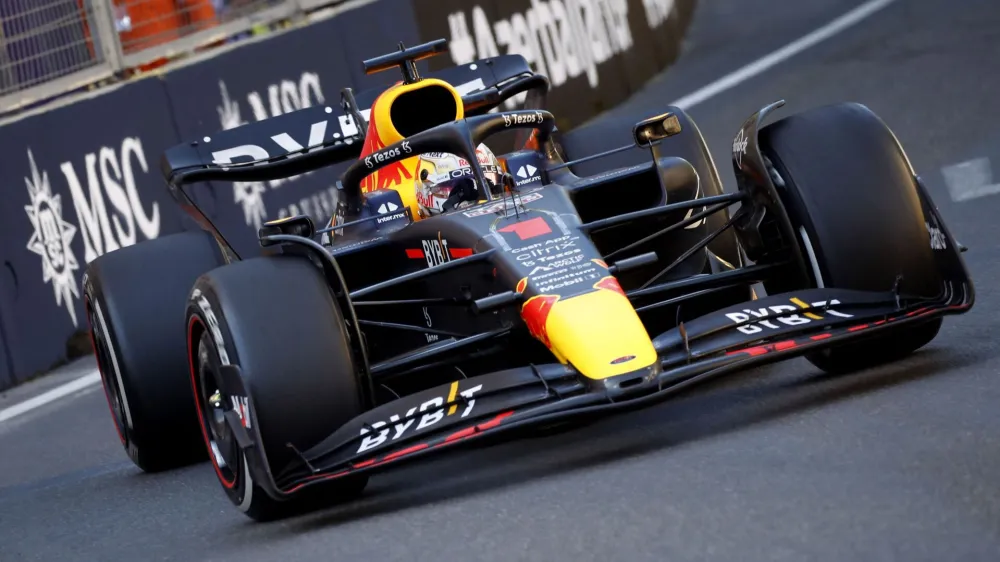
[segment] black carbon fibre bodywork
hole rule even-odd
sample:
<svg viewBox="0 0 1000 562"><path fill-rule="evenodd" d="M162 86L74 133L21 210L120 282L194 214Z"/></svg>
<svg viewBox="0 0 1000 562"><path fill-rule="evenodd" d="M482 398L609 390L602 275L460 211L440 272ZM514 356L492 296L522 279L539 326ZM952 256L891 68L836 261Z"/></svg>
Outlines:
<svg viewBox="0 0 1000 562"><path fill-rule="evenodd" d="M502 57L472 66L491 69L481 89L465 94L469 117L424 130L354 162L342 176L342 200L351 213L345 221L317 229L305 218L270 223L260 234L267 251L303 255L322 269L347 323L366 410L282 467L266 461L257 424L243 424L235 411L226 414L255 482L276 500L287 499L312 485L381 468L490 434L566 419L649 405L709 378L965 311L972 307L976 296L957 244L918 178L913 178L922 218L941 240L930 241L940 286L937 295L913 295L895 285L875 292L812 286L810 257L793 224L758 140L762 122L784 102L765 107L745 121L732 146L738 190L728 194L708 188L690 161L659 153L655 139L643 147L652 153L646 164L579 178L560 150L552 114L539 108L490 113L511 96L546 85L516 59ZM275 154L275 137L298 138L330 121L332 112L318 106L219 134L210 144L180 146L164 155L163 170L177 199L228 251L228 260L240 259L182 189L184 184L211 179L254 181L297 174L360 156L360 137L326 136L321 143ZM521 306L534 297L574 298L603 284L627 297L649 335L659 360L652 365L607 378L588 378L568 363L560 363L525 320ZM487 183L473 148L490 136L507 132L529 140L524 149L505 155L510 183L500 196L487 192L479 203L416 222L393 190L360 193L363 177L420 153L447 152L467 158L480 185ZM681 109L668 107L665 113L637 124L636 139L650 123L663 135L690 136L691 145L704 146L700 133L676 125ZM250 417L255 399L240 382L239 366L227 366L222 393L246 398ZM750 286L776 279L799 289L758 298ZM741 249L736 256L721 256L711 250L723 236ZM349 101L340 116L358 116L357 101ZM238 154L246 161L236 162L226 154Z"/></svg>
<svg viewBox="0 0 1000 562"><path fill-rule="evenodd" d="M754 303L754 308L784 307L793 299L818 305L800 309L802 313L825 315L825 321L776 330L764 337L750 338L737 328L754 326L751 321L740 324L726 321L727 310L689 323L684 331L677 328L654 339L662 358L657 367L600 381L584 381L572 369L560 364L532 365L457 381L456 400L444 401L450 390L447 384L396 400L355 419L312 449L303 453L300 461L284 467L269 467L264 463L256 463L255 481L273 486L267 490L274 498L285 498L315 484L353 474L371 472L483 436L580 417L609 414L624 409L634 409L655 404L698 383L763 364L780 361L828 346L868 337L888 329L966 311L973 304L971 285L951 282L940 300L897 301L898 295L821 289L770 297ZM742 314L743 305L730 308L728 314ZM836 311L828 304L839 300Z"/></svg>

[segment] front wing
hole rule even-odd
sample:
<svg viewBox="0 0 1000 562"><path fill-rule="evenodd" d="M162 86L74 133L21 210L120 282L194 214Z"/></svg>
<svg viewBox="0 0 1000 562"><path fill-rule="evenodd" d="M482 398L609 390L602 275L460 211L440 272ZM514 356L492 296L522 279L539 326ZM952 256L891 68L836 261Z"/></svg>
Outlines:
<svg viewBox="0 0 1000 562"><path fill-rule="evenodd" d="M285 499L317 483L372 471L504 431L651 405L706 379L877 334L903 324L914 324L940 316L964 312L974 304L973 288L968 282L946 282L938 299L909 298L894 292L879 293L829 289L814 289L765 297L700 317L653 339L661 360L656 365L603 380L587 379L568 366L556 363L519 368L467 378L395 400L360 415L309 450L299 452L298 460L285 467L270 467L264 460L255 428L237 437L256 482L276 499Z"/></svg>

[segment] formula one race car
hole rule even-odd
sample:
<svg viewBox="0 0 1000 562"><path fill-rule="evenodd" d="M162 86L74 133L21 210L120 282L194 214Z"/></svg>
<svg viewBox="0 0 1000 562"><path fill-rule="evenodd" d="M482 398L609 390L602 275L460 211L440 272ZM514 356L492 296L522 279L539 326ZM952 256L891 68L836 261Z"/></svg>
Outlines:
<svg viewBox="0 0 1000 562"><path fill-rule="evenodd" d="M137 466L155 472L208 456L229 499L254 520L272 519L321 502L356 497L374 471L517 428L535 431L588 416L646 406L716 376L802 354L826 372L845 372L901 358L934 339L945 315L969 311L975 291L956 243L891 131L863 105L841 103L762 124L783 102L768 105L743 123L731 147L738 190L724 193L701 134L686 112L674 107L634 125L632 146L653 154L646 164L579 177L563 154L552 114L538 106L549 86L520 56L502 56L420 77L415 61L444 51L442 40L364 61L368 73L400 67L404 79L381 92L343 91L341 107L311 107L168 149L161 164L172 193L203 228L113 251L91 262L85 278L86 305L103 380L122 443ZM353 160L341 177L339 210L325 227L304 215L268 222L259 229L261 256L241 258L182 188L198 181L261 181L290 176ZM496 158L479 146L488 138L513 137L518 149ZM524 109L506 111L503 105L525 93Z"/></svg>

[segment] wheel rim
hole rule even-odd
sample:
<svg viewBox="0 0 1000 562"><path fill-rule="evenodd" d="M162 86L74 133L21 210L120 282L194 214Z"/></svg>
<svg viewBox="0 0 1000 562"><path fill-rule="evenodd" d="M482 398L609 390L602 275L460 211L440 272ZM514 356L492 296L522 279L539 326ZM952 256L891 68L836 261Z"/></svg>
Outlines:
<svg viewBox="0 0 1000 562"><path fill-rule="evenodd" d="M115 426L122 443L126 443L125 411L121 395L122 391L115 376L108 376L113 362L110 349L107 344L107 334L103 332L101 325L96 318L88 301L86 311L91 327L91 335L96 359L104 390Z"/></svg>
<svg viewBox="0 0 1000 562"><path fill-rule="evenodd" d="M237 442L224 418L224 412L231 399L220 390L219 377L219 360L206 331L199 340L197 353L196 376L198 400L201 405L200 412L208 443L210 456L219 476L227 487L231 487L235 484L239 468L240 451Z"/></svg>

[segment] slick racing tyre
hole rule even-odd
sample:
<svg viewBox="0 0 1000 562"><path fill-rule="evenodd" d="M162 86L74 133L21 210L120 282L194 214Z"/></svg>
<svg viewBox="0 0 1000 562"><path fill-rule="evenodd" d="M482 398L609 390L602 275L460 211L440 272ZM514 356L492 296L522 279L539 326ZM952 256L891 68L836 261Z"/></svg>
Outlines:
<svg viewBox="0 0 1000 562"><path fill-rule="evenodd" d="M248 457L238 445L233 429L223 416L226 410L235 410L248 434L259 436L253 459L262 459L275 475L308 449L363 412L353 356L340 308L319 269L305 258L290 256L266 256L239 262L208 272L193 285L187 309L189 368L189 391L194 393L200 428L215 472L229 499L252 519L262 521L278 519L336 501L348 500L363 492L368 476L342 478L306 489L305 495L280 501L272 498L254 479ZM236 373L239 380L223 379Z"/></svg>
<svg viewBox="0 0 1000 562"><path fill-rule="evenodd" d="M84 305L90 325L96 359L116 430L131 460L143 471L153 472L169 469L205 459L187 376L187 355L184 338L184 312L189 291L198 276L222 263L221 253L215 240L205 231L179 233L115 250L97 258L88 265L84 281Z"/></svg>
<svg viewBox="0 0 1000 562"><path fill-rule="evenodd" d="M772 175L800 241L814 286L877 291L892 290L898 276L902 276L899 289L908 294L930 297L938 295L942 281L935 262L912 168L893 134L878 117L863 105L848 103L818 108L783 119L761 129L759 135L762 154L773 166ZM898 359L928 344L937 334L943 320L937 318L918 325L908 325L871 339L831 348L806 356L812 363L829 373L853 371ZM797 289L777 280L764 284L769 294Z"/></svg>

